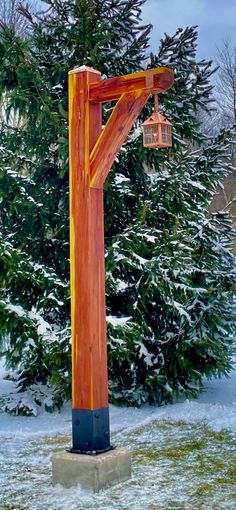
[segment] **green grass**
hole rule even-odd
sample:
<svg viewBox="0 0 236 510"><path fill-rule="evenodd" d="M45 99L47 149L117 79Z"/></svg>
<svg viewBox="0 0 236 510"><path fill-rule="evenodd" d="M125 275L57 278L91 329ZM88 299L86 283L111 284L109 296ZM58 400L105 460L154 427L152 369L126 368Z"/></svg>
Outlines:
<svg viewBox="0 0 236 510"><path fill-rule="evenodd" d="M61 435L46 437L14 444L14 440L8 438L0 442L0 472L6 471L6 475L0 483L0 510L56 510L105 510L236 510L236 438L227 430L215 432L202 422L192 424L181 421L157 421L131 432L123 430L112 435L112 442L118 446L130 446L133 452L133 478L126 483L112 488L97 495L86 494L82 496L75 491L62 491L58 498L58 489L51 486L51 468L50 457L53 451L66 449L70 444L70 437Z"/></svg>

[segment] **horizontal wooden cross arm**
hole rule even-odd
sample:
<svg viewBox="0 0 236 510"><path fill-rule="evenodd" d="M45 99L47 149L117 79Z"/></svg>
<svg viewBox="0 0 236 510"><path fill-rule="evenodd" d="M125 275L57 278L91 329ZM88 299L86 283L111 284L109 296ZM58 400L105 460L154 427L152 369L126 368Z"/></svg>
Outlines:
<svg viewBox="0 0 236 510"><path fill-rule="evenodd" d="M150 90L150 92L163 92L172 87L174 80L174 74L171 69L164 67L159 67L144 71L103 80L93 83L89 87L89 101L96 102L107 102L118 99L123 93Z"/></svg>

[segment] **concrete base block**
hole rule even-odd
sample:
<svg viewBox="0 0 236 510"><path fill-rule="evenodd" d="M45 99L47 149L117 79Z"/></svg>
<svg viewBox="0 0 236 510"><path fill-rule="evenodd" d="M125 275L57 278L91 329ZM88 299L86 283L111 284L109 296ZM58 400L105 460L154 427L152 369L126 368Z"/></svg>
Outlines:
<svg viewBox="0 0 236 510"><path fill-rule="evenodd" d="M71 453L66 451L54 453L52 457L52 481L53 485L60 484L67 488L74 486L79 485L83 488L96 492L104 488L121 483L127 480L131 477L131 458L132 454L130 450L123 448L119 448L94 456Z"/></svg>

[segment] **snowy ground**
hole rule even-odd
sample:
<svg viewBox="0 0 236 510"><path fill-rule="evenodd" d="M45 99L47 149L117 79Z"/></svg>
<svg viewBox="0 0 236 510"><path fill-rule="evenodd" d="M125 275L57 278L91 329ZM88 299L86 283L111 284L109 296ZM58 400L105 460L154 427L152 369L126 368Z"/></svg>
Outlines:
<svg viewBox="0 0 236 510"><path fill-rule="evenodd" d="M0 510L88 510L96 508L100 510L139 510L170 509L187 510L236 509L236 490L235 485L236 467L236 357L235 368L229 379L207 381L205 391L197 401L189 401L159 408L128 409L111 407L110 413L113 444L131 447L134 453L132 480L118 487L103 492L95 496L78 488L66 490L61 487L51 487L51 467L50 458L53 451L70 447L71 426L70 405L65 406L61 413L50 414L43 413L36 417L15 417L0 413ZM0 367L0 395L7 394L14 390L14 383L2 380L4 369Z"/></svg>

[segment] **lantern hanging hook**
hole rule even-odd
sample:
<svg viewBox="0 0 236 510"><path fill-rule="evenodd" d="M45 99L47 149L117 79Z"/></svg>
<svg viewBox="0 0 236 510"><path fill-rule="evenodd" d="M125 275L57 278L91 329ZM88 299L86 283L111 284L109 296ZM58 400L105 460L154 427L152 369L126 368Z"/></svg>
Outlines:
<svg viewBox="0 0 236 510"><path fill-rule="evenodd" d="M154 109L155 113L158 113L158 107L159 103L158 98L158 94L156 94L158 93L154 94Z"/></svg>

